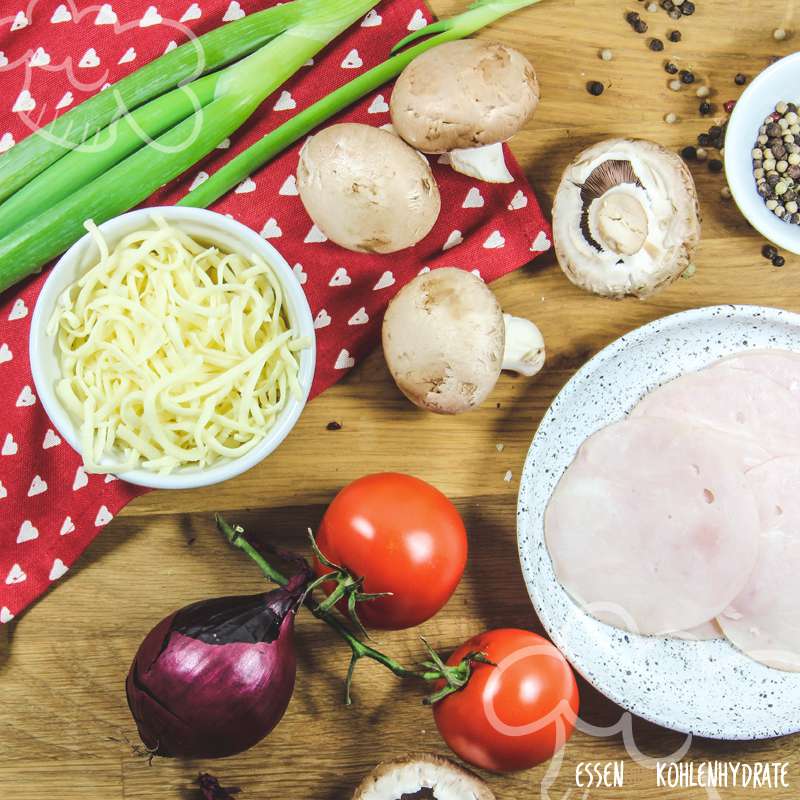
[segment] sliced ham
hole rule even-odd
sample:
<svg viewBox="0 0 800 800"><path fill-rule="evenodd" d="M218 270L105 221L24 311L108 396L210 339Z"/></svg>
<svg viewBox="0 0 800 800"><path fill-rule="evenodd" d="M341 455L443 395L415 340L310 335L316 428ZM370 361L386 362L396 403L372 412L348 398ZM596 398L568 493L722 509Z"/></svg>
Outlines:
<svg viewBox="0 0 800 800"><path fill-rule="evenodd" d="M752 658L769 666L790 671L800 671L800 457L784 457L769 461L750 471L746 476L757 501L761 522L759 553L755 568L744 588L717 620L729 640Z"/></svg>
<svg viewBox="0 0 800 800"><path fill-rule="evenodd" d="M760 349L738 353L724 358L712 365L712 369L722 365L726 367L751 371L765 376L775 381L795 395L800 395L800 353L783 350L766 350Z"/></svg>
<svg viewBox="0 0 800 800"><path fill-rule="evenodd" d="M687 630L705 623L726 608L743 587L756 562L759 521L755 500L742 471L740 443L730 437L676 420L642 417L611 425L585 441L554 491L545 514L545 537L556 575L570 595L589 613L607 623L639 633L658 634Z"/></svg>
<svg viewBox="0 0 800 800"><path fill-rule="evenodd" d="M688 373L665 384L644 397L631 413L631 417L658 417L675 419L713 429L735 437L740 441L742 462L747 467L752 467L772 457L800 453L800 395L794 394L774 380L756 372L722 364L693 373Z"/></svg>
<svg viewBox="0 0 800 800"><path fill-rule="evenodd" d="M708 621L688 630L672 632L668 634L670 638L674 638L693 641L708 641L716 639L723 638L724 634L715 619Z"/></svg>

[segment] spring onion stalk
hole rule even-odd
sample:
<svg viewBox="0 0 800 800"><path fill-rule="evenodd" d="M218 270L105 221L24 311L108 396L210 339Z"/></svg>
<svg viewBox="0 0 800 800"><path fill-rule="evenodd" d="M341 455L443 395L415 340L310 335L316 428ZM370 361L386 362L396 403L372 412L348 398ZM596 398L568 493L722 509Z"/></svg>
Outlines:
<svg viewBox="0 0 800 800"><path fill-rule="evenodd" d="M9 234L25 222L35 217L101 175L144 145L192 115L213 100L220 72L201 78L149 102L100 131L47 168L0 205L0 237Z"/></svg>
<svg viewBox="0 0 800 800"><path fill-rule="evenodd" d="M318 5L317 0L294 0L245 17L222 26L163 55L62 115L46 126L18 143L0 159L0 202L5 199L68 152L131 110L190 80L234 62L254 52L275 37L287 30Z"/></svg>
<svg viewBox="0 0 800 800"><path fill-rule="evenodd" d="M266 98L331 41L376 4L379 0L306 0L303 14L294 25L243 60L223 70L218 76L213 100L190 117L182 121L87 184L28 221L0 240L0 292L37 270L84 235L83 220L92 219L99 224L137 205L161 186L180 175L204 157L243 124Z"/></svg>
<svg viewBox="0 0 800 800"><path fill-rule="evenodd" d="M466 37L513 11L536 4L541 0L479 0L465 12L455 17L438 21L406 37L393 48L394 55L386 61L351 81L297 114L291 119L271 132L233 159L178 202L181 206L207 207L237 185L251 174L330 118L397 76L411 61L422 53L442 43ZM397 51L426 36L429 38L399 53Z"/></svg>

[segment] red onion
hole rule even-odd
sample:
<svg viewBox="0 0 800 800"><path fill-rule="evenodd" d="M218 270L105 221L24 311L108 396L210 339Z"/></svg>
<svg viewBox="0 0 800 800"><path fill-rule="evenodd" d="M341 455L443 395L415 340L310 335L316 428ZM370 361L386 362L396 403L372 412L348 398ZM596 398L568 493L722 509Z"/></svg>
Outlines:
<svg viewBox="0 0 800 800"><path fill-rule="evenodd" d="M228 756L247 750L267 735L282 718L293 692L296 668L293 634L294 616L310 577L302 572L285 586L260 595L211 599L195 603L165 618L144 639L134 659L126 683L128 703L143 741L152 754L169 757L212 758Z"/></svg>

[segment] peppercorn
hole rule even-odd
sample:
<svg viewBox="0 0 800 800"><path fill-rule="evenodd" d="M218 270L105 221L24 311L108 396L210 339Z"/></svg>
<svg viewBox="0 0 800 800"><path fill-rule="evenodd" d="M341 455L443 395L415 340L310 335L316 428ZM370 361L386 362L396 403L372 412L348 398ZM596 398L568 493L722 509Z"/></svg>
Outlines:
<svg viewBox="0 0 800 800"><path fill-rule="evenodd" d="M712 105L708 101L704 101L699 104L699 113L704 116L710 114L713 109Z"/></svg>
<svg viewBox="0 0 800 800"><path fill-rule="evenodd" d="M785 263L785 258L779 255L775 255L771 260L774 267L783 267Z"/></svg>
<svg viewBox="0 0 800 800"><path fill-rule="evenodd" d="M733 100L729 100L724 103L723 107L726 113L731 114L737 102Z"/></svg>
<svg viewBox="0 0 800 800"><path fill-rule="evenodd" d="M632 25L640 19L640 15L636 12L631 11L627 13L625 18L628 23Z"/></svg>
<svg viewBox="0 0 800 800"><path fill-rule="evenodd" d="M681 41L682 36L679 30L673 30L669 32L668 37L669 40L676 43Z"/></svg>
<svg viewBox="0 0 800 800"><path fill-rule="evenodd" d="M604 86L601 82L595 81L588 82L586 87L588 92L593 96L597 96L601 95L604 91Z"/></svg>
<svg viewBox="0 0 800 800"><path fill-rule="evenodd" d="M743 73L739 73L735 76L734 81L736 85L743 85L747 82L747 78Z"/></svg>
<svg viewBox="0 0 800 800"><path fill-rule="evenodd" d="M692 146L685 146L681 151L681 155L684 159L689 160L695 160L697 157L697 149Z"/></svg>
<svg viewBox="0 0 800 800"><path fill-rule="evenodd" d="M778 251L773 245L769 244L765 244L762 248L762 255L766 260L771 260L778 255Z"/></svg>
<svg viewBox="0 0 800 800"><path fill-rule="evenodd" d="M710 136L706 133L700 133L697 138L698 144L702 147L706 147L710 145L711 141Z"/></svg>
<svg viewBox="0 0 800 800"><path fill-rule="evenodd" d="M639 19L634 23L633 27L636 32L641 34L646 32L648 29L647 23L643 20Z"/></svg>
<svg viewBox="0 0 800 800"><path fill-rule="evenodd" d="M723 167L723 162L718 159L710 159L708 162L708 166L709 170L713 173L718 173L722 171Z"/></svg>
<svg viewBox="0 0 800 800"><path fill-rule="evenodd" d="M691 71L687 70L680 70L680 78L683 83L688 84L694 83L695 79L694 75Z"/></svg>
<svg viewBox="0 0 800 800"><path fill-rule="evenodd" d="M696 10L695 3L690 0L686 0L680 7L681 13L685 16L689 16L693 14Z"/></svg>
<svg viewBox="0 0 800 800"><path fill-rule="evenodd" d="M662 41L658 38L654 38L649 41L649 49L655 52L659 52L664 49L664 45Z"/></svg>
<svg viewBox="0 0 800 800"><path fill-rule="evenodd" d="M678 67L671 62L667 62L664 67L665 71L669 74L673 75L678 73Z"/></svg>

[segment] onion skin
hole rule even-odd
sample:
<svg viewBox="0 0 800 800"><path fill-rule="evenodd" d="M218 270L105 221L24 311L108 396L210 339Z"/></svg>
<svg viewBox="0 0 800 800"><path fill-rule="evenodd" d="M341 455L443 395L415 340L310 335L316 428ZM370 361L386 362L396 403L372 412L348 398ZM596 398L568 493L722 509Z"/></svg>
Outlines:
<svg viewBox="0 0 800 800"><path fill-rule="evenodd" d="M294 689L296 662L293 640L294 616L308 580L307 574L294 577L288 586L261 595L218 598L193 604L164 618L144 639L134 659L126 681L127 700L142 740L152 754L166 757L217 758L237 754L255 745L275 727L285 713Z"/></svg>

